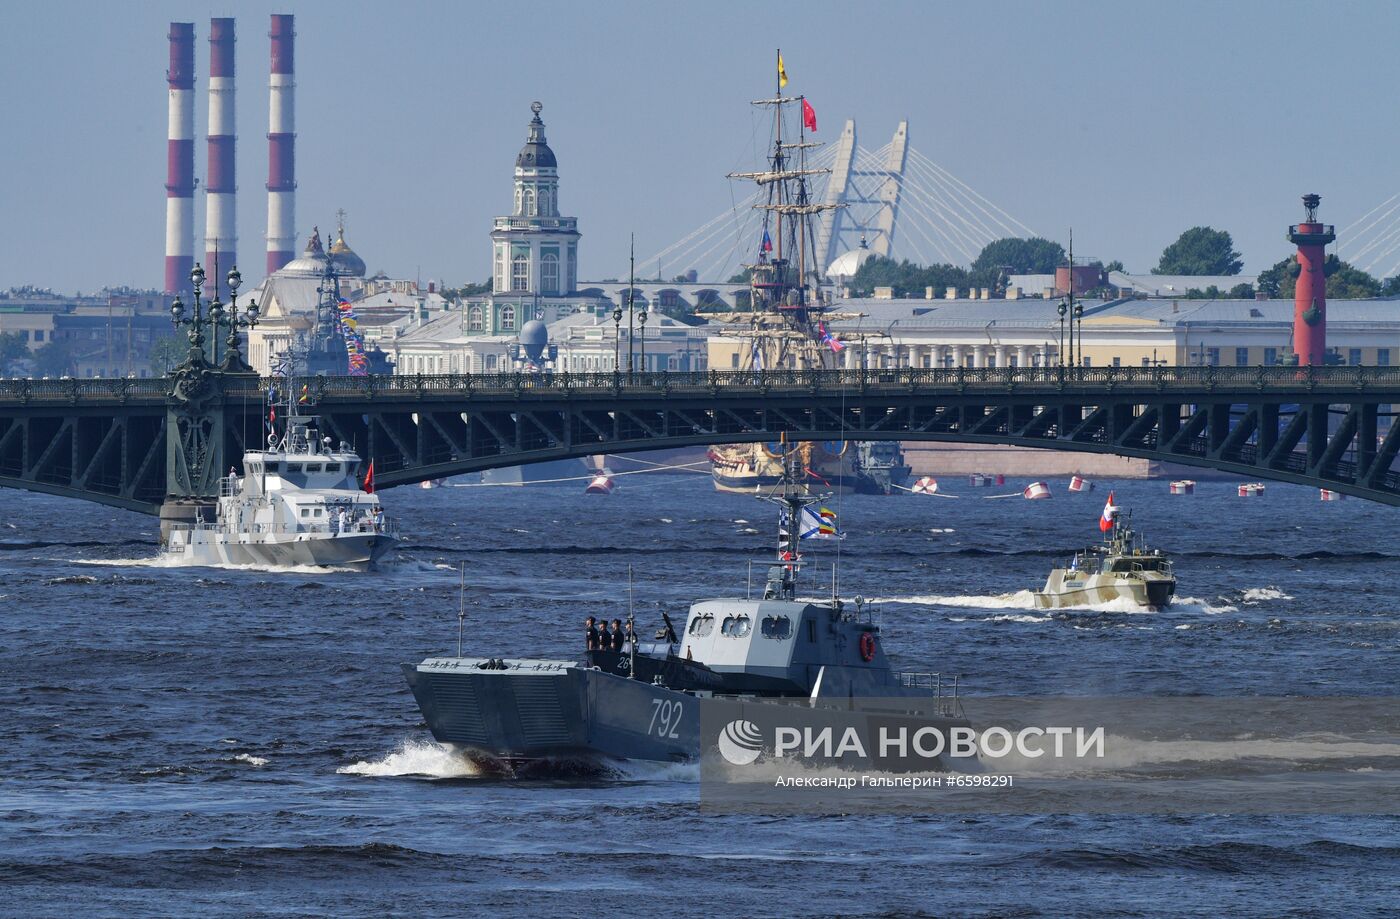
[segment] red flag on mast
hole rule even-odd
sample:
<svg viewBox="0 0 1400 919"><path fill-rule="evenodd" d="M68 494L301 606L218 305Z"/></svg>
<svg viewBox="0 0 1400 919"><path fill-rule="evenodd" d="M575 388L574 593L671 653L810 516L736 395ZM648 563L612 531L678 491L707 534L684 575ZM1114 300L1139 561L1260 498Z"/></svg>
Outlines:
<svg viewBox="0 0 1400 919"><path fill-rule="evenodd" d="M803 123L806 129L815 133L817 130L817 125L815 112L809 101L804 97L802 100L802 113Z"/></svg>
<svg viewBox="0 0 1400 919"><path fill-rule="evenodd" d="M1113 530L1116 518L1119 511L1118 507L1113 504L1114 494L1110 491L1107 501L1100 518L1099 523L1099 527L1101 531L1106 533Z"/></svg>
<svg viewBox="0 0 1400 919"><path fill-rule="evenodd" d="M374 494L374 463L372 459L368 466L363 485L363 491L370 494Z"/></svg>

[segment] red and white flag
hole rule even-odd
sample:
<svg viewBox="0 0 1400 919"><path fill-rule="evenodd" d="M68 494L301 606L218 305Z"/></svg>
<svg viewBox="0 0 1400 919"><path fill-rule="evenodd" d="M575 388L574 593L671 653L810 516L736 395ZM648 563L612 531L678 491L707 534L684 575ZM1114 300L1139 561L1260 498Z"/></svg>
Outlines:
<svg viewBox="0 0 1400 919"><path fill-rule="evenodd" d="M1115 520L1119 510L1113 503L1114 494L1111 490L1099 521L1099 527L1102 532L1108 532L1113 529Z"/></svg>

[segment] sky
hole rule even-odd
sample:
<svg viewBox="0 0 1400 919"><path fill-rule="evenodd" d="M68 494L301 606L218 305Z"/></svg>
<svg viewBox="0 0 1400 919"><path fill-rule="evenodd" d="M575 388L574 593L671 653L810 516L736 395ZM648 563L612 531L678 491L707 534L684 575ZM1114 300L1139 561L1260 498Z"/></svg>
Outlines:
<svg viewBox="0 0 1400 919"><path fill-rule="evenodd" d="M347 238L373 271L458 284L488 277L490 218L510 210L513 162L536 99L560 164L562 212L580 218L582 279L625 275L629 234L636 233L638 254L658 251L733 205L736 193L724 173L756 166L758 124L747 102L772 92L774 48L781 47L794 90L811 99L821 118L819 137L834 140L845 118L856 118L865 146L882 146L899 120L908 118L911 145L1042 235L1064 242L1073 226L1076 254L1122 260L1130 271L1147 271L1182 230L1201 223L1230 231L1250 273L1289 255L1286 227L1302 218L1300 194L1323 194L1322 218L1342 230L1400 189L1400 116L1386 87L1400 85L1400 4L1282 0L1215 2L879 2L410 2L101 2L4 0L0 45L0 289L28 283L68 292L120 285L159 287L163 274L167 27L174 20L196 22L196 175L203 175L210 16L238 17L238 224L245 279L259 277L265 257L268 14L296 14L297 228L300 238L347 211ZM689 266L662 265L668 278Z"/></svg>

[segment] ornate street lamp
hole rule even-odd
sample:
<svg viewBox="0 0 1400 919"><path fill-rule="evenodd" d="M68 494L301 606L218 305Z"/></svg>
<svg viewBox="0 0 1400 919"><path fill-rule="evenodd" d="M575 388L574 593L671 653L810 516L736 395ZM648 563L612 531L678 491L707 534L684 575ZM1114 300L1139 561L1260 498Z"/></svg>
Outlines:
<svg viewBox="0 0 1400 919"><path fill-rule="evenodd" d="M623 311L620 305L614 307L612 316L615 326L615 344L614 373L615 377L620 371L620 323L623 315Z"/></svg>
<svg viewBox="0 0 1400 919"><path fill-rule="evenodd" d="M227 353L221 369L229 372L250 373L254 370L244 359L240 352L239 335L241 330L250 329L259 322L260 308L257 302L251 299L240 317L237 305L237 292L241 284L241 275L235 266L229 272L226 278L231 297L226 319L229 329L227 340Z"/></svg>
<svg viewBox="0 0 1400 919"><path fill-rule="evenodd" d="M204 334L205 325L210 324L210 319L204 314L202 296L205 273L200 264L196 263L190 274L193 293L193 314L187 317L185 305L177 295L171 306L171 320L174 327L187 326L190 348L184 366L195 367L203 367L209 365L204 348L205 341Z"/></svg>
<svg viewBox="0 0 1400 919"><path fill-rule="evenodd" d="M638 317L640 325L640 362L642 371L646 372L647 368L645 350L645 339L646 325L648 318L648 309L644 306Z"/></svg>
<svg viewBox="0 0 1400 919"><path fill-rule="evenodd" d="M1059 317L1059 344L1057 350L1057 358L1058 366L1064 367L1066 362L1064 349L1065 343L1065 321L1069 308L1066 300L1062 299L1057 309Z"/></svg>
<svg viewBox="0 0 1400 919"><path fill-rule="evenodd" d="M1083 361L1082 348L1083 348L1082 337L1082 324L1084 309L1082 302L1074 304L1074 318L1078 325L1078 329L1077 338L1078 342L1077 361L1076 366L1082 365Z"/></svg>

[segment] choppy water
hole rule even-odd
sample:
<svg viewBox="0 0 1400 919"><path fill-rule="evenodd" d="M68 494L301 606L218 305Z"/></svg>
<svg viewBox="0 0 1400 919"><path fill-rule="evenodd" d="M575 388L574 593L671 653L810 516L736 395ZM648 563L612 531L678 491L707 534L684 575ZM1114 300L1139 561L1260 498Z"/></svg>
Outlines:
<svg viewBox="0 0 1400 919"><path fill-rule="evenodd" d="M692 597L742 592L748 559L768 557L772 511L749 497L715 494L704 477L632 476L612 498L584 497L581 487L396 489L385 496L410 538L381 573L173 569L154 564L155 520L44 496L0 490L0 690L0 913L387 915L527 913L1094 915L1376 915L1400 904L1400 820L1387 818L901 817L756 818L701 815L694 768L637 766L605 778L509 781L481 776L428 737L397 666L456 644L457 563L468 563L468 647L491 654L574 656L583 617L623 612L627 564L634 566L642 620L659 604L679 613ZM1263 499L1238 499L1231 484L1202 482L1193 497L1168 497L1165 482L1116 483L1118 497L1151 539L1177 557L1183 603L1166 613L1033 611L1025 591L1093 536L1105 491L1070 496L1057 481L1053 501L989 500L949 479L966 498L843 498L843 588L880 599L888 649L912 668L961 673L967 692L1011 694L1394 694L1400 666L1399 511L1356 500L1322 504L1313 490L1272 485Z"/></svg>

